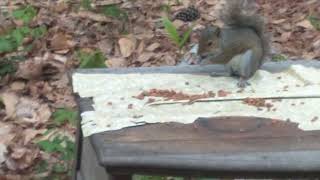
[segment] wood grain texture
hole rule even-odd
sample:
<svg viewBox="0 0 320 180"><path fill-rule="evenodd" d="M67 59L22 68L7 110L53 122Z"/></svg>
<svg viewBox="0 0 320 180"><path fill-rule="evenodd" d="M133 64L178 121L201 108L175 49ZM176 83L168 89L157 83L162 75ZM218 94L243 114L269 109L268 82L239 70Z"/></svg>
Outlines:
<svg viewBox="0 0 320 180"><path fill-rule="evenodd" d="M306 176L320 177L320 131L310 131L306 132L298 129L296 124L293 123L254 117L218 117L220 118L200 119L191 124L168 123L162 124L153 124L96 134L90 137L101 164L111 171L115 170L120 171L126 169L126 172L136 171L140 172L149 170L154 173L184 173L220 176L223 171L225 175L232 173L234 175L243 175L249 177L255 177L260 174L264 175L268 174L272 177L283 177L283 175Z"/></svg>

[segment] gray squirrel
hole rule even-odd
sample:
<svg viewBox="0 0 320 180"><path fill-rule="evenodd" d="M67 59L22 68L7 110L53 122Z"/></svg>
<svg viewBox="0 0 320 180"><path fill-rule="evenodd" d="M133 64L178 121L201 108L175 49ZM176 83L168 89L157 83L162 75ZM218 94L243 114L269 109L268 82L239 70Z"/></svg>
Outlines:
<svg viewBox="0 0 320 180"><path fill-rule="evenodd" d="M217 26L209 26L200 32L200 36L198 54L201 58L200 64L206 64L210 63L225 64L227 72L225 73L212 73L212 76L240 76L238 86L242 88L249 84L247 81L261 66L264 62L266 57L269 53L269 37L265 30L265 26L264 19L256 13L250 10L250 6L254 3L250 0L226 0L225 6L220 13L224 26L221 28Z"/></svg>

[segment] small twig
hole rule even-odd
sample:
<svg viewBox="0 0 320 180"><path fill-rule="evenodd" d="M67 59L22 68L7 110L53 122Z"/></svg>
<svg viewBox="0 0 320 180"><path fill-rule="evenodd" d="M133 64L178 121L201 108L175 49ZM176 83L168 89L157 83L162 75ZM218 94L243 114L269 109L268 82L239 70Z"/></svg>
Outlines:
<svg viewBox="0 0 320 180"><path fill-rule="evenodd" d="M243 97L239 98L229 98L215 99L200 99L194 100L190 102L190 101L183 100L177 101L169 101L171 102L165 101L160 102L158 101L153 103L147 104L150 106L164 105L173 104L185 104L183 105L192 104L197 102L201 103L202 102L211 102L228 101L242 101L248 98L249 97ZM291 97L261 97L263 98L257 97L251 97L253 98L257 98L267 100L271 100L282 99L280 100L287 99L316 99L320 98L320 96L293 96Z"/></svg>

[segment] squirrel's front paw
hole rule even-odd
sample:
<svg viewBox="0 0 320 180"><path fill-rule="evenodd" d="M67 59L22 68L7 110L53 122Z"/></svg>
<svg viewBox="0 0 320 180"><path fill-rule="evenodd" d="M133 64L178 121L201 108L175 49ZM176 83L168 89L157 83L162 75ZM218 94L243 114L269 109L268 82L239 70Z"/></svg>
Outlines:
<svg viewBox="0 0 320 180"><path fill-rule="evenodd" d="M238 87L240 88L244 88L249 85L252 85L248 82L247 81L247 80L240 78L240 79L237 84Z"/></svg>

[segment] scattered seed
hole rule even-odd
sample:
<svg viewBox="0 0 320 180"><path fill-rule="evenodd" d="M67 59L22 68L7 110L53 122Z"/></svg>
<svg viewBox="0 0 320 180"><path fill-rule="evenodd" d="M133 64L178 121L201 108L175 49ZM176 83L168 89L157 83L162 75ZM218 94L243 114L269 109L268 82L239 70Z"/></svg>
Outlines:
<svg viewBox="0 0 320 180"><path fill-rule="evenodd" d="M144 116L142 115L134 115L133 118L138 119L138 118L142 118Z"/></svg>
<svg viewBox="0 0 320 180"><path fill-rule="evenodd" d="M147 102L148 103L152 103L156 101L155 99L151 98L149 98Z"/></svg>
<svg viewBox="0 0 320 180"><path fill-rule="evenodd" d="M193 95L182 93L184 92L177 92L173 90L163 90L155 89L151 89L148 91L144 91L138 95L132 97L142 100L146 97L160 97L165 98L166 101L171 100L179 101L180 100L185 100L194 101L199 99L203 99L213 97L215 97L215 93L214 93L211 91L201 94L193 94ZM152 101L153 101L153 99L149 100Z"/></svg>
<svg viewBox="0 0 320 180"><path fill-rule="evenodd" d="M316 116L311 120L312 123L316 122L319 118Z"/></svg>
<svg viewBox="0 0 320 180"><path fill-rule="evenodd" d="M219 90L217 94L218 94L218 97L225 97L229 95L230 94L232 93L230 92L228 92L223 90Z"/></svg>

